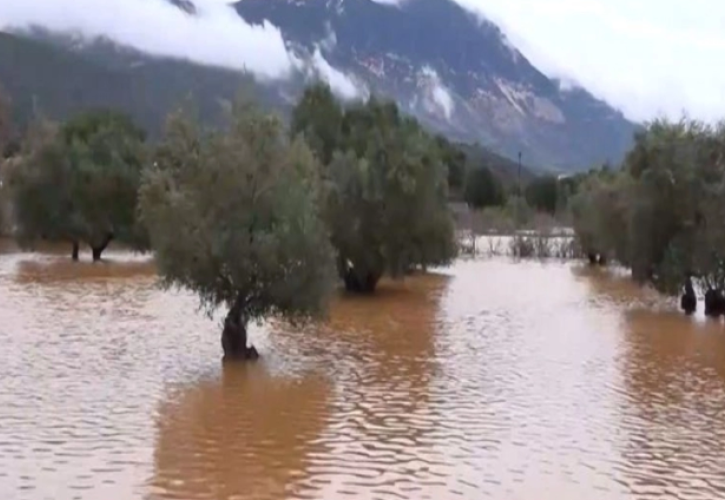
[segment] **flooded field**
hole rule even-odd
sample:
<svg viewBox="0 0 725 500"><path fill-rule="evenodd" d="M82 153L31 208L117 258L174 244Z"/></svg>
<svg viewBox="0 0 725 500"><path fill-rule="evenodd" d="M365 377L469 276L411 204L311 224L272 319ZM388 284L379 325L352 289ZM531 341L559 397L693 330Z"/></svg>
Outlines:
<svg viewBox="0 0 725 500"><path fill-rule="evenodd" d="M384 284L377 297L337 297L326 323L297 330L279 323L254 328L251 338L264 357L255 364L222 367L218 318L208 319L198 312L196 298L182 292L163 292L156 287L153 266L146 260L116 251L108 252L108 264L72 263L66 253L38 255L3 250L0 260L0 499L226 499L497 499L506 500L725 499L725 325L699 317L685 318L670 303L607 274L575 264L515 262L503 258L462 261L440 273Z"/></svg>

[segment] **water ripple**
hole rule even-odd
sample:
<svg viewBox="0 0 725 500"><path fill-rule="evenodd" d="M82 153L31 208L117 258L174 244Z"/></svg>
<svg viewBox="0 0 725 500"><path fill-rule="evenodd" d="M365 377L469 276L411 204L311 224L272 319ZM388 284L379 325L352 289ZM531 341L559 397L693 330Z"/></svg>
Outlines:
<svg viewBox="0 0 725 500"><path fill-rule="evenodd" d="M402 284L385 283L377 297L338 297L326 322L297 328L275 321L252 331L253 339L265 357L253 366L222 366L219 361L218 321L199 316L193 296L158 290L151 263L114 251L110 265L70 264L64 256L6 254L0 256L0 448L0 498L157 499L435 499L450 498L563 499L678 498L690 500L725 498L725 329L723 324L679 316L668 302L615 277L562 264L514 263L504 260L464 261L441 274L412 277Z"/></svg>

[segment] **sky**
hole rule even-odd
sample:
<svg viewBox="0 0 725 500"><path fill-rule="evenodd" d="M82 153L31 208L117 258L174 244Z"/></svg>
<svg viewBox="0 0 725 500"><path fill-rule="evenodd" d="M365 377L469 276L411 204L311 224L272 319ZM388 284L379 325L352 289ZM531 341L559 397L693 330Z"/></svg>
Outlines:
<svg viewBox="0 0 725 500"><path fill-rule="evenodd" d="M513 44L547 75L578 83L623 111L630 119L645 120L664 115L677 118L684 112L693 117L713 121L725 116L725 65L722 60L725 50L725 0L454 0L464 7L499 24ZM283 78L301 63L286 51L280 33L273 26L253 27L247 25L221 0L195 0L201 16L193 18L170 6L163 0L0 0L0 27L38 25L60 30L77 30L89 35L103 35L145 51L160 55L185 57L197 62L253 71L261 78ZM361 91L357 83L328 64L320 52L312 59L319 73L344 97L353 97ZM392 3L401 0L377 0Z"/></svg>
<svg viewBox="0 0 725 500"><path fill-rule="evenodd" d="M547 75L576 82L624 111L629 118L644 120L663 115L678 119L683 113L708 121L715 121L725 117L725 0L456 0L457 2L497 23L517 48Z"/></svg>

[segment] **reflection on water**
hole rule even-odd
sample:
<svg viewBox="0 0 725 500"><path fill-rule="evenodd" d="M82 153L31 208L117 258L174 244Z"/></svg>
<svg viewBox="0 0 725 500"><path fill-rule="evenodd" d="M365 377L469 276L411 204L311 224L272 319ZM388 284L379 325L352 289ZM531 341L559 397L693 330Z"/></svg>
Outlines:
<svg viewBox="0 0 725 500"><path fill-rule="evenodd" d="M513 263L504 260L462 261L441 275L416 276L401 283L386 283L377 297L338 297L325 322L296 328L283 323L267 324L251 333L264 358L251 366L220 365L219 322L198 314L194 297L157 289L152 264L141 258L110 251L107 264L70 263L64 255L28 255L5 251L0 262L0 498L161 499L423 498L570 499L670 498L725 499L725 325L678 314L672 303L599 270L561 264Z"/></svg>
<svg viewBox="0 0 725 500"><path fill-rule="evenodd" d="M683 492L678 498L725 498L725 366L725 330L721 324L714 322L695 323L676 313L664 317L643 311L636 311L626 315L628 330L628 355L623 362L627 377L621 413L628 444L624 453L627 463L627 474L631 488L641 499L665 490ZM693 332L689 335L681 335L689 329Z"/></svg>
<svg viewBox="0 0 725 500"><path fill-rule="evenodd" d="M214 498L285 498L295 492L294 484L309 475L308 469L313 463L313 453L323 454L327 451L317 438L325 427L330 390L326 381L318 377L295 379L274 376L261 364L246 366L224 365L221 374L172 391L170 397L160 405L157 415L158 435L154 451L155 472L149 497L154 498L171 498L183 500Z"/></svg>

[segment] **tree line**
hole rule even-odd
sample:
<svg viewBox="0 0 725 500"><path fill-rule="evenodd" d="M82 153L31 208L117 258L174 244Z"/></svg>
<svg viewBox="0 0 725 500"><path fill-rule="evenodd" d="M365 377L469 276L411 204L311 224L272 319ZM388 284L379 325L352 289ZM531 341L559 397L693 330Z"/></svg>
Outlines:
<svg viewBox="0 0 725 500"><path fill-rule="evenodd" d="M507 185L492 170L488 165L476 163L467 158L457 159L450 163L461 173L449 179L451 189L460 191L462 199L471 209L478 210L489 208L506 208L518 204L523 205L523 209L553 215L567 211L568 203L572 182L577 182L571 178L559 179L557 175L543 173L521 182L516 181Z"/></svg>
<svg viewBox="0 0 725 500"><path fill-rule="evenodd" d="M338 279L350 292L373 293L384 274L396 278L419 268L447 264L457 255L453 221L448 205L448 167L444 143L424 130L417 121L400 113L396 105L373 98L344 107L323 84L307 88L294 109L290 126L243 96L224 105L224 126L206 129L191 106L182 106L169 116L161 140L152 144L126 115L111 110L92 110L59 124L38 116L28 128L19 147L5 163L2 190L8 200L10 225L21 247L27 248L42 240L68 243L73 259L78 259L81 246L89 247L95 262L113 240L140 251L152 251L164 287L183 287L196 293L208 315L223 305L228 309L221 336L225 359L244 359L258 356L247 340L248 323L270 316L282 316L293 321L322 314ZM0 117L8 115L0 106Z"/></svg>
<svg viewBox="0 0 725 500"><path fill-rule="evenodd" d="M685 285L682 306L688 313L694 312L696 305L693 284L704 291L706 314L717 316L725 313L723 290L725 286L725 124L711 126L695 120L683 119L676 122L656 119L635 136L634 146L625 159L621 169L602 169L591 172L583 178L571 203L575 232L580 245L594 264L613 260L630 269L636 282L650 284L666 294L675 294Z"/></svg>

